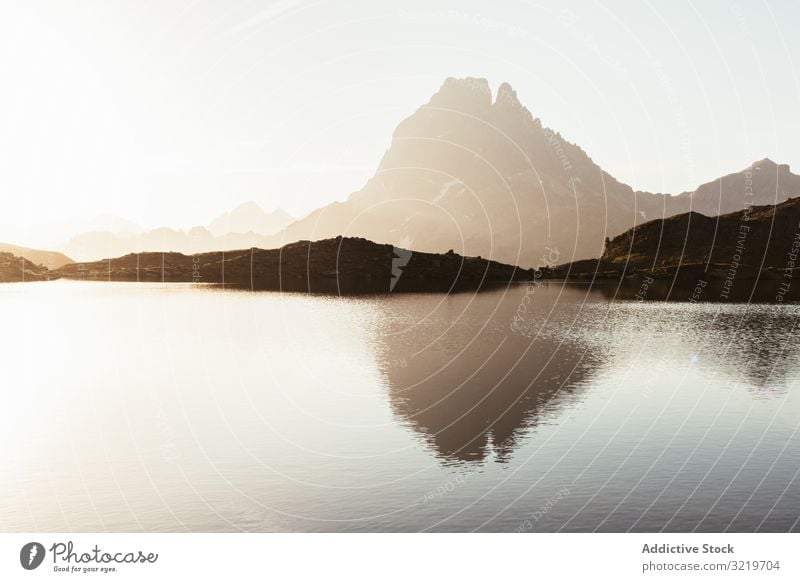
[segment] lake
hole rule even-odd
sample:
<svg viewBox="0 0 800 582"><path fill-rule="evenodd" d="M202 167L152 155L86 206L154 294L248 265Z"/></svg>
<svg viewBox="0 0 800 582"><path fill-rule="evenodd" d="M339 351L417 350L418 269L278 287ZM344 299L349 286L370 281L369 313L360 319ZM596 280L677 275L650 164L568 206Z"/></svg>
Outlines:
<svg viewBox="0 0 800 582"><path fill-rule="evenodd" d="M791 304L675 303L618 300L585 285L548 282L535 287L524 284L478 293L337 297L234 291L182 284L59 282L0 285L0 319L3 323L3 404L0 415L0 530L9 532L270 531L705 531L800 531L800 344L800 306Z"/></svg>

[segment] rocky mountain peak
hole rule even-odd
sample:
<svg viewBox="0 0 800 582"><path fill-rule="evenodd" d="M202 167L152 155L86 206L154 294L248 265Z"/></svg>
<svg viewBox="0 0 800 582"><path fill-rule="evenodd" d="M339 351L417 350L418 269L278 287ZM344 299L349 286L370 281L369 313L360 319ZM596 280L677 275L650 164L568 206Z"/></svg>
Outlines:
<svg viewBox="0 0 800 582"><path fill-rule="evenodd" d="M429 101L428 106L468 112L473 112L484 110L490 106L492 101L492 93L487 79L470 77L462 78L455 78L451 77L446 79L440 89Z"/></svg>
<svg viewBox="0 0 800 582"><path fill-rule="evenodd" d="M509 83L504 82L499 86L495 101L495 105L502 105L520 108L522 107L516 92Z"/></svg>

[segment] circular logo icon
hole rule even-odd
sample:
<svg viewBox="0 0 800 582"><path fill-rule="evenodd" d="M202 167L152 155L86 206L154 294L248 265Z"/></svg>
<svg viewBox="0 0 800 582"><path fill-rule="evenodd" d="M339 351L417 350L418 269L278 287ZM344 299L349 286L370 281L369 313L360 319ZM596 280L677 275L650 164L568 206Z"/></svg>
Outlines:
<svg viewBox="0 0 800 582"><path fill-rule="evenodd" d="M33 570L40 566L44 559L46 554L44 546L37 542L30 542L23 546L20 552L20 562L23 568L27 570Z"/></svg>

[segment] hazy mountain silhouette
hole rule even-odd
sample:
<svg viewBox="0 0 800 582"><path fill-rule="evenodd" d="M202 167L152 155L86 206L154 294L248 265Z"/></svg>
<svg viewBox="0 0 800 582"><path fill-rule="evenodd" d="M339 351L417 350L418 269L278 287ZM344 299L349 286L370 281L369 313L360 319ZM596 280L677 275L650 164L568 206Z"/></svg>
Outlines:
<svg viewBox="0 0 800 582"><path fill-rule="evenodd" d="M88 261L142 252L177 252L189 254L226 250L273 246L273 241L269 237L292 221L292 217L280 209L267 213L254 202L248 202L216 218L207 226L198 226L185 230L163 227L151 230L144 230L130 223L120 223L121 229L91 230L75 235L60 249L79 260Z"/></svg>
<svg viewBox="0 0 800 582"><path fill-rule="evenodd" d="M693 209L711 214L741 209L745 203L745 178L752 180L751 204L778 203L800 190L800 178L768 160L758 163L750 176L748 170L726 176L678 196L636 192L601 169L581 148L565 140L559 133L543 126L520 102L514 90L504 82L493 97L486 79L448 79L430 101L400 124L373 178L344 202L331 203L287 227L272 244L301 239L318 239L337 235L356 236L433 252L451 248L468 255L481 255L524 266L539 266L556 252L561 261L600 256L605 238L614 236L639 223Z"/></svg>
<svg viewBox="0 0 800 582"><path fill-rule="evenodd" d="M251 201L242 204L231 211L220 216L211 222L207 227L213 236L224 236L231 233L254 233L258 235L268 235L276 233L287 226L295 219L282 209L277 209L271 212L266 212L256 203Z"/></svg>
<svg viewBox="0 0 800 582"><path fill-rule="evenodd" d="M776 163L769 159L765 158L738 172L727 175L700 186L694 192L685 192L673 198L670 214L691 210L707 216L726 214L744 209L748 205L776 205L800 194L800 176L791 173L789 165Z"/></svg>
<svg viewBox="0 0 800 582"><path fill-rule="evenodd" d="M26 248L14 245L0 243L0 252L10 253L18 257L23 257L36 265L40 265L50 269L57 269L73 262L69 257L59 252Z"/></svg>
<svg viewBox="0 0 800 582"><path fill-rule="evenodd" d="M174 229L163 227L143 232L137 235L104 231L83 233L75 236L62 248L72 256L79 260L94 260L142 252L178 252L186 254L202 253L220 250L228 250L248 248L256 246L264 246L264 236L253 233L230 233L220 236L215 236L206 228L201 226L185 230Z"/></svg>

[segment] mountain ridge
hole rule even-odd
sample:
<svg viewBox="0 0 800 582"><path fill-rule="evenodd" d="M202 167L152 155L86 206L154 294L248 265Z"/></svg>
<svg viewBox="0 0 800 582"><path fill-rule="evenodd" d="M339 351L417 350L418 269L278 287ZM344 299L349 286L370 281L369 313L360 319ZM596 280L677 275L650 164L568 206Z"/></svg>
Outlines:
<svg viewBox="0 0 800 582"><path fill-rule="evenodd" d="M119 256L135 252L171 252L195 253L222 250L231 250L267 245L270 235L289 224L294 218L280 208L266 213L256 202L250 201L241 204L229 211L218 216L205 225L183 229L160 227L148 230L143 229L118 231L101 230L78 233L59 248L71 256L84 261Z"/></svg>
<svg viewBox="0 0 800 582"><path fill-rule="evenodd" d="M277 232L292 222L294 218L281 208L268 212L264 211L262 207L252 200L240 204L230 211L219 216L205 226L215 236L224 236L231 233L252 233L260 235L268 235Z"/></svg>

